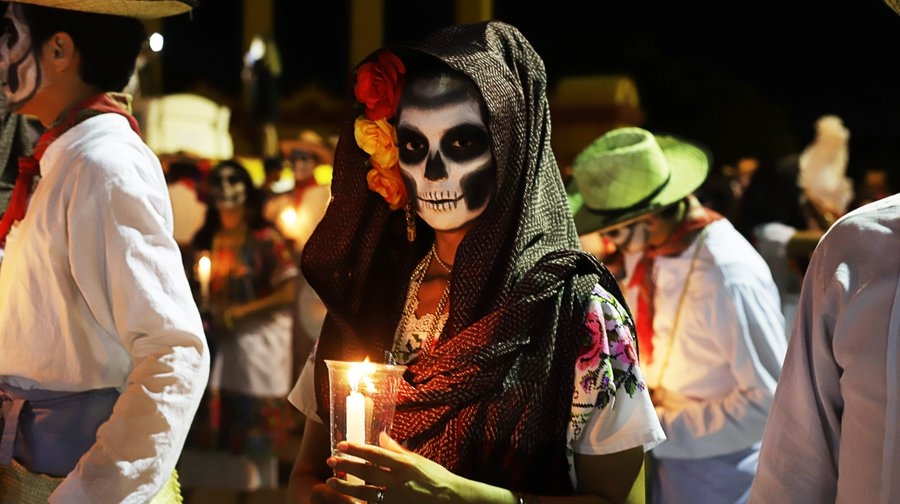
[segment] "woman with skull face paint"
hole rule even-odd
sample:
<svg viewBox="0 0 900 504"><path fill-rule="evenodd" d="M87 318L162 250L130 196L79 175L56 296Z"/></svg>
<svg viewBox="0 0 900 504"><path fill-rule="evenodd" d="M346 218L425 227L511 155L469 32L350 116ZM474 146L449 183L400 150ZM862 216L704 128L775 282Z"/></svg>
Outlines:
<svg viewBox="0 0 900 504"><path fill-rule="evenodd" d="M295 502L348 502L350 498L380 503L476 502L492 503L557 502L618 502L624 500L639 472L643 451L664 440L636 362L632 322L614 279L596 259L580 250L561 177L550 144L544 63L517 29L498 21L453 27L437 32L419 47L377 51L357 67L355 94L358 101L342 133L336 153L331 205L304 250L302 270L329 310L320 337L289 399L308 416L302 443L291 478L289 493ZM382 358L409 366L400 387L392 437L383 436L379 447L340 442L338 449L365 462L330 457L327 359L358 361ZM353 474L368 483L358 485L332 476L332 472Z"/></svg>
<svg viewBox="0 0 900 504"><path fill-rule="evenodd" d="M207 396L188 442L189 446L204 449L213 447L228 455L241 455L257 467L261 481L258 486L244 490L277 487L277 443L287 438L292 410L285 398L292 384L292 306L295 302L295 281L299 272L288 244L272 223L262 217L263 192L254 185L248 171L237 161L229 160L216 165L208 175L212 202L207 211L205 222L192 241L192 250L207 252L210 259L209 309L212 317L206 330L214 351ZM219 425L212 425L212 418L219 418ZM234 488L234 481L227 481L228 488ZM187 478L190 467L181 471Z"/></svg>

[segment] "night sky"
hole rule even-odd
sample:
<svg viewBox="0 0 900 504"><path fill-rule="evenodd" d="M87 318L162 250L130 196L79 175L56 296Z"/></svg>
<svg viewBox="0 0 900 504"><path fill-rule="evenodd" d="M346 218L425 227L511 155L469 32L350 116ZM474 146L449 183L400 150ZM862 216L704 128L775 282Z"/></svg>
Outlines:
<svg viewBox="0 0 900 504"><path fill-rule="evenodd" d="M494 0L494 17L519 27L545 61L551 86L565 75L628 74L636 81L646 121L641 126L653 131L679 134L704 144L712 153L717 166L751 154L766 163L801 149L812 140L814 120L824 114L838 114L851 132L849 175L856 176L866 168L886 168L900 175L900 16L879 0L763 0L748 2L620 0L546 1ZM276 0L275 34L285 66L280 85L284 96L313 82L343 97L348 67L348 0ZM191 19L181 16L166 22L167 52L162 61L167 92L184 91L201 82L224 93L239 93L241 9L239 0L203 0ZM453 21L453 2L446 0L386 0L386 43L413 43L431 30Z"/></svg>

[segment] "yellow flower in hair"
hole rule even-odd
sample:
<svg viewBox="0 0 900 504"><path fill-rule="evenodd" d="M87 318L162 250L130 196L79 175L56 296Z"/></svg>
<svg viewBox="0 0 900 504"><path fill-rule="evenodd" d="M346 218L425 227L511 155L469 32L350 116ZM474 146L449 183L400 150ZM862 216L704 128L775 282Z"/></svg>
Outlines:
<svg viewBox="0 0 900 504"><path fill-rule="evenodd" d="M371 168L366 175L369 189L381 195L394 210L405 206L407 202L407 193L400 173L396 131L390 121L394 117L402 90L405 68L401 60L389 51L381 51L374 59L361 65L357 72L357 80L354 92L357 99L364 107L364 112L354 122L354 134L357 145L368 155Z"/></svg>
<svg viewBox="0 0 900 504"><path fill-rule="evenodd" d="M398 153L396 131L384 118L373 122L361 116L355 120L354 130L356 142L363 151L370 155L370 160L373 165L382 168L390 168L398 163Z"/></svg>

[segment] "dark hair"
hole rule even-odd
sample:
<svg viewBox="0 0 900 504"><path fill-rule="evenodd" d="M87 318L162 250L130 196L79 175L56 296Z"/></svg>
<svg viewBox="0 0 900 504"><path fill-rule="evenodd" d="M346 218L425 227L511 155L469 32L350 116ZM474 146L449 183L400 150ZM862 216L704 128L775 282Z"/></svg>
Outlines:
<svg viewBox="0 0 900 504"><path fill-rule="evenodd" d="M753 231L756 226L764 223L779 222L801 230L809 229L801 201L803 192L798 183L799 171L799 154L790 154L782 158L773 166L762 165L754 172L740 202L740 206L736 227L749 241L754 242Z"/></svg>
<svg viewBox="0 0 900 504"><path fill-rule="evenodd" d="M277 172L280 173L284 168L284 163L282 157L268 157L263 160L264 171L267 173Z"/></svg>
<svg viewBox="0 0 900 504"><path fill-rule="evenodd" d="M79 52L81 60L79 75L84 82L97 87L106 92L120 92L126 86L134 71L136 59L146 37L144 27L140 20L129 17L90 13L25 4L19 4L24 15L24 21L29 28L33 44L33 50L37 52L55 33L64 32L70 36Z"/></svg>
<svg viewBox="0 0 900 504"><path fill-rule="evenodd" d="M167 176L168 182L175 182L184 179L192 179L196 181L200 178L201 173L197 163L190 161L173 161L168 165Z"/></svg>
<svg viewBox="0 0 900 504"><path fill-rule="evenodd" d="M254 184L251 176L243 164L235 160L225 160L214 166L208 175L208 180L212 183L221 171L226 168L234 168L238 177L244 183L246 194L245 206L247 226L251 230L257 230L273 225L264 218L262 210L264 199L262 191ZM192 247L196 250L207 250L211 248L214 234L220 229L221 225L218 208L212 200L208 204L204 223L192 240Z"/></svg>

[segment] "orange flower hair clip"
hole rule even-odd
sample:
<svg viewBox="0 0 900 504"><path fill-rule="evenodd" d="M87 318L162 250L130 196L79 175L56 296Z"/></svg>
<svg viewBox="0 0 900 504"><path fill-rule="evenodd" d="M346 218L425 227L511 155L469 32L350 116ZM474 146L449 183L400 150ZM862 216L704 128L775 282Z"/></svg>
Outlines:
<svg viewBox="0 0 900 504"><path fill-rule="evenodd" d="M354 92L355 97L364 107L364 113L357 118L354 125L355 138L359 147L368 154L371 167L367 174L368 187L382 196L393 210L404 207L407 202L407 193L400 174L396 130L390 121L394 116L402 92L405 67L402 61L392 52L385 50L378 53L375 60L364 63L357 70Z"/></svg>

